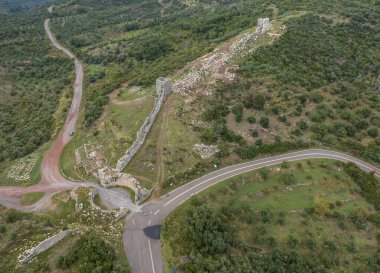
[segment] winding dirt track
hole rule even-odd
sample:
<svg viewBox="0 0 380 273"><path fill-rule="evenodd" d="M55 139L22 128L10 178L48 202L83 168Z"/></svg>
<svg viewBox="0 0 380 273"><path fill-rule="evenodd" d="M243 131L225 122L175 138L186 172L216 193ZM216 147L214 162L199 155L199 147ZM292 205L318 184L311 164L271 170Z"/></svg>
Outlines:
<svg viewBox="0 0 380 273"><path fill-rule="evenodd" d="M82 184L88 186L92 186L96 188L104 203L110 208L128 207L135 211L139 211L139 207L134 205L126 191L118 189L106 189L101 187L97 184L92 182L84 182L80 184L69 180L63 177L59 169L59 164L60 156L64 148L72 139L78 117L82 94L83 72L83 65L75 56L72 52L60 45L56 38L49 28L50 19L46 19L44 23L45 30L54 47L60 50L75 61L75 80L73 88L74 92L71 106L69 112L62 129L54 142L46 154L41 165L41 181L37 184L27 187L0 187L0 203L5 206L25 211L39 211L48 207L52 196L59 192L76 188ZM20 198L23 194L32 192L44 192L45 194L41 199L31 206L22 206L20 202ZM49 12L52 12L52 8L49 8Z"/></svg>
<svg viewBox="0 0 380 273"><path fill-rule="evenodd" d="M71 134L74 132L82 96L83 70L83 66L73 53L60 45L55 37L52 33L49 27L50 19L46 19L44 23L45 30L49 38L53 45L74 60L75 66L75 72L74 93L71 106L63 127L55 141L46 154L41 165L41 173L42 179L38 184L27 187L0 187L0 203L6 206L16 208L22 210L41 210L49 204L50 197L54 194L61 191L75 188L79 185L66 179L61 175L59 169L59 159L64 147L72 138ZM20 203L19 198L21 195L30 192L45 192L45 196L32 206L22 207Z"/></svg>

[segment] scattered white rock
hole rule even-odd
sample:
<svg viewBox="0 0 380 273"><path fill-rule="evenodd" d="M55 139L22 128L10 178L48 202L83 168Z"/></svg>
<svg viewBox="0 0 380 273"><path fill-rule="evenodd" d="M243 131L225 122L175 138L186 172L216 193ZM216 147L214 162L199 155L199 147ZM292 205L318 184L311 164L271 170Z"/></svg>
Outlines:
<svg viewBox="0 0 380 273"><path fill-rule="evenodd" d="M206 159L209 158L220 151L218 148L218 146L214 145L199 144L195 144L193 149L200 155L202 159Z"/></svg>
<svg viewBox="0 0 380 273"><path fill-rule="evenodd" d="M17 181L26 181L30 180L31 171L37 162L39 158L38 154L33 154L29 156L28 156L17 161L10 169L7 175L8 178L11 178Z"/></svg>

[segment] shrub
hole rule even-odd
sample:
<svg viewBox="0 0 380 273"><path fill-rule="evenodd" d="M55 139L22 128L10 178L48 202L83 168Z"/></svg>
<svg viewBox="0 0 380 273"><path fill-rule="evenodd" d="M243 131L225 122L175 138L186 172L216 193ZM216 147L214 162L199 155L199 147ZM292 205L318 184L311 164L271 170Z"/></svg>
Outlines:
<svg viewBox="0 0 380 273"><path fill-rule="evenodd" d="M329 203L325 200L320 197L321 196L316 196L314 199L314 210L316 214L323 216L329 214L330 210Z"/></svg>
<svg viewBox="0 0 380 273"><path fill-rule="evenodd" d="M286 185L291 185L296 183L296 181L294 175L291 173L285 173L281 175L280 180Z"/></svg>
<svg viewBox="0 0 380 273"><path fill-rule="evenodd" d="M22 219L23 214L20 212L14 209L10 209L8 210L7 210L4 216L6 222L9 223L13 223L17 221Z"/></svg>
<svg viewBox="0 0 380 273"><path fill-rule="evenodd" d="M265 99L263 95L259 94L256 95L250 94L245 98L244 102L244 106L247 108L253 108L259 110L263 110L264 108L265 103Z"/></svg>
<svg viewBox="0 0 380 273"><path fill-rule="evenodd" d="M235 106L232 109L232 111L235 115L235 121L239 123L242 121L243 115L243 105L239 104Z"/></svg>
<svg viewBox="0 0 380 273"><path fill-rule="evenodd" d="M267 128L269 127L269 118L266 116L264 116L260 118L260 123L262 127Z"/></svg>
<svg viewBox="0 0 380 273"><path fill-rule="evenodd" d="M252 124L255 123L256 123L256 117L252 115L247 117L247 121Z"/></svg>
<svg viewBox="0 0 380 273"><path fill-rule="evenodd" d="M306 121L302 120L298 122L297 125L300 130L306 130L308 127L308 125Z"/></svg>
<svg viewBox="0 0 380 273"><path fill-rule="evenodd" d="M269 174L269 170L267 168L263 168L259 170L259 173L263 180L266 180L268 178Z"/></svg>
<svg viewBox="0 0 380 273"><path fill-rule="evenodd" d="M378 129L376 128L372 128L367 131L369 132L367 132L370 137L376 138L378 135Z"/></svg>

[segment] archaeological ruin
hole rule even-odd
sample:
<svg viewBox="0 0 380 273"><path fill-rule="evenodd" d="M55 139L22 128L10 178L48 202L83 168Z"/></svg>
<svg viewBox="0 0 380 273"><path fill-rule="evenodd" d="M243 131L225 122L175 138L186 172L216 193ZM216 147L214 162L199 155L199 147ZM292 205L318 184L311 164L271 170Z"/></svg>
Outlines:
<svg viewBox="0 0 380 273"><path fill-rule="evenodd" d="M146 119L144 123L140 129L137 133L136 139L131 146L126 152L124 156L118 160L116 168L116 172L121 172L129 163L135 155L143 145L148 134L157 116L166 97L172 90L172 86L171 81L167 78L161 77L156 80L156 87L157 97L155 101L153 109L149 116Z"/></svg>

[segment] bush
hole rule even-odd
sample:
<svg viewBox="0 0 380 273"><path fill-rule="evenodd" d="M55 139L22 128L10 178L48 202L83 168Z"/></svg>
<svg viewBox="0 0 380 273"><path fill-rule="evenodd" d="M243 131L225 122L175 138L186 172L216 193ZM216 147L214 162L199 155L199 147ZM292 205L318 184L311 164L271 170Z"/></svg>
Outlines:
<svg viewBox="0 0 380 273"><path fill-rule="evenodd" d="M238 124L239 123L242 121L243 115L243 105L239 104L235 106L232 109L232 111L235 115L235 120Z"/></svg>
<svg viewBox="0 0 380 273"><path fill-rule="evenodd" d="M22 219L23 218L23 214L20 212L14 209L11 209L7 210L4 216L5 221L8 223L13 223L17 221Z"/></svg>
<svg viewBox="0 0 380 273"><path fill-rule="evenodd" d="M376 138L378 135L378 129L376 128L372 128L367 131L369 132L367 132L370 137Z"/></svg>
<svg viewBox="0 0 380 273"><path fill-rule="evenodd" d="M244 99L244 106L247 108L253 108L259 110L263 110L264 108L265 103L265 99L263 95L259 94L255 95L251 94Z"/></svg>
<svg viewBox="0 0 380 273"><path fill-rule="evenodd" d="M361 189L362 195L366 198L369 203L373 204L378 211L380 208L380 183L373 173L367 173L361 169L353 163L348 163L343 166L345 171Z"/></svg>
<svg viewBox="0 0 380 273"><path fill-rule="evenodd" d="M300 130L306 130L308 127L308 125L306 121L302 120L298 122L297 125Z"/></svg>
<svg viewBox="0 0 380 273"><path fill-rule="evenodd" d="M314 199L314 210L316 214L321 215L321 216L328 215L330 211L330 207L328 202L320 197L321 196L316 196Z"/></svg>
<svg viewBox="0 0 380 273"><path fill-rule="evenodd" d="M263 180L266 180L268 178L269 174L269 170L266 168L261 168L259 171L259 173Z"/></svg>
<svg viewBox="0 0 380 273"><path fill-rule="evenodd" d="M256 117L252 115L247 117L247 121L252 124L255 123L256 123Z"/></svg>
<svg viewBox="0 0 380 273"><path fill-rule="evenodd" d="M260 118L260 123L262 127L267 128L269 127L269 118L266 116L264 116Z"/></svg>
<svg viewBox="0 0 380 273"><path fill-rule="evenodd" d="M286 185L291 185L296 183L296 181L294 175L291 173L285 173L281 175L280 180Z"/></svg>

